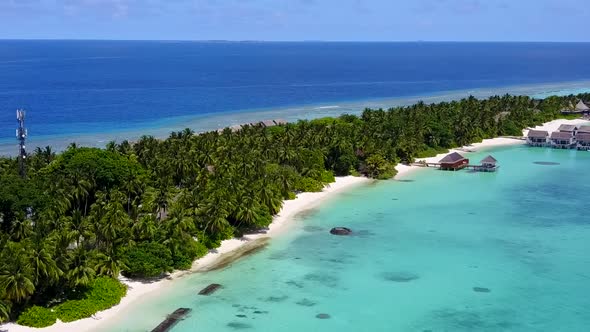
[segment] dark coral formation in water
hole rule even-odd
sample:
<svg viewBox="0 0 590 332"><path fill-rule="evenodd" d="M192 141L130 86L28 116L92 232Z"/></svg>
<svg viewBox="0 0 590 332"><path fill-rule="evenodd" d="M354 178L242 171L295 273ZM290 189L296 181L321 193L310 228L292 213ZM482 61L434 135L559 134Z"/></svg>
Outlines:
<svg viewBox="0 0 590 332"><path fill-rule="evenodd" d="M316 317L316 318L321 319L329 319L330 317L330 315L325 313L319 313L321 314L317 314Z"/></svg>
<svg viewBox="0 0 590 332"><path fill-rule="evenodd" d="M313 301L306 298L305 298L301 300L296 302L297 305L309 307L315 306L317 303Z"/></svg>
<svg viewBox="0 0 590 332"><path fill-rule="evenodd" d="M267 311L256 310L252 312L255 314L266 314L269 312Z"/></svg>
<svg viewBox="0 0 590 332"><path fill-rule="evenodd" d="M252 325L240 322L231 322L227 324L227 326L233 329L238 330L248 329L252 328Z"/></svg>
<svg viewBox="0 0 590 332"><path fill-rule="evenodd" d="M302 283L295 281L291 280L284 283L288 284L286 285L292 286L298 288L304 288L304 285Z"/></svg>
<svg viewBox="0 0 590 332"><path fill-rule="evenodd" d="M427 330L436 331L480 331L484 332L501 331L509 331L518 330L519 325L515 320L519 319L514 316L514 312L509 310L497 309L479 311L473 310L459 310L448 308L434 311L433 311L430 318L423 321Z"/></svg>
<svg viewBox="0 0 590 332"><path fill-rule="evenodd" d="M340 280L336 277L328 274L320 273L309 273L304 276L304 280L315 282L327 287L333 288L337 286L339 281Z"/></svg>
<svg viewBox="0 0 590 332"><path fill-rule="evenodd" d="M270 296L264 299L263 301L268 302L272 302L277 303L282 302L288 299L288 297L287 295L283 295L281 296Z"/></svg>
<svg viewBox="0 0 590 332"><path fill-rule="evenodd" d="M550 162L540 161L536 161L532 163L539 165L544 165L551 166L560 165L560 163L558 162Z"/></svg>
<svg viewBox="0 0 590 332"><path fill-rule="evenodd" d="M473 287L473 291L483 293L488 293L492 291L488 288L482 287Z"/></svg>
<svg viewBox="0 0 590 332"><path fill-rule="evenodd" d="M384 280L388 281L397 282L408 282L419 279L419 276L413 273L400 271L396 271L398 272L385 272L381 274L381 276Z"/></svg>

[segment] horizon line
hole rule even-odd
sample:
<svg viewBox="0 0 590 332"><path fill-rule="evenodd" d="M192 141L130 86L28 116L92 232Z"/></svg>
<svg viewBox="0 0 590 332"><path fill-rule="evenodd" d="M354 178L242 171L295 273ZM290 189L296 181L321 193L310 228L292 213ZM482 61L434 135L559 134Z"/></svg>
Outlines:
<svg viewBox="0 0 590 332"><path fill-rule="evenodd" d="M120 39L86 38L0 38L0 41L111 41L134 42L198 42L221 43L554 43L588 44L590 41L558 41L548 40L544 41L526 40L463 40L465 41L457 40L260 40L254 39L250 40L228 39Z"/></svg>

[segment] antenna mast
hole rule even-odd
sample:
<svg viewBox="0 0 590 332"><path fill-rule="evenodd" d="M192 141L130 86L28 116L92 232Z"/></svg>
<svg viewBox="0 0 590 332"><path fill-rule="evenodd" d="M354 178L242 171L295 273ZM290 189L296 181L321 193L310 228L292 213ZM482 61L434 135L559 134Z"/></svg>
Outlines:
<svg viewBox="0 0 590 332"><path fill-rule="evenodd" d="M16 113L18 123L18 127L16 131L17 140L19 141L19 157L18 155L19 163L19 172L23 179L26 175L26 156L25 143L27 135L27 131L25 127L25 111L19 108Z"/></svg>

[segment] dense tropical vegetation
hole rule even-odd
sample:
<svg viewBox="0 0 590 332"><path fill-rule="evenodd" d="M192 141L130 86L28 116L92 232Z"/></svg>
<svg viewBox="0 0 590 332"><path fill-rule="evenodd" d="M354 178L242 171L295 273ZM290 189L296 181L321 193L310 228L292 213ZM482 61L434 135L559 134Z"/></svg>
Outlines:
<svg viewBox="0 0 590 332"><path fill-rule="evenodd" d="M115 279L120 274L134 278L157 277L174 269L188 269L194 260L226 239L268 226L285 199L292 199L299 191L319 191L336 176L360 174L374 178L387 179L395 175L395 164L488 138L503 135L520 135L522 128L559 117L559 110L576 102L579 98L590 99L590 95L547 98L541 101L522 96L506 96L480 100L473 98L428 105L423 103L386 110L366 110L359 116L347 115L275 126L248 125L237 131L227 129L195 135L190 129L173 133L165 141L145 136L135 143L109 143L105 149L77 147L73 144L61 154L55 154L49 147L35 150L27 159L27 177L21 178L18 173L17 160L13 158L0 158L0 320L17 319L21 323L34 326L46 326L59 318L65 321L86 317L117 303L125 290Z"/></svg>

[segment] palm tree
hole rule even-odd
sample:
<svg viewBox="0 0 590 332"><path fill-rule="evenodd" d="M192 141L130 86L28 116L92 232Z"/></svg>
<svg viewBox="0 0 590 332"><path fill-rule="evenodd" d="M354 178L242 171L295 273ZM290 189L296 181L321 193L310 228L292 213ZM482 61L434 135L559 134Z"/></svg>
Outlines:
<svg viewBox="0 0 590 332"><path fill-rule="evenodd" d="M58 267L52 256L53 249L52 251L51 244L47 241L39 240L33 242L30 246L31 248L28 266L33 273L33 280L35 284L39 284L42 281L48 284L55 283L64 272Z"/></svg>
<svg viewBox="0 0 590 332"><path fill-rule="evenodd" d="M147 214L139 217L134 223L132 227L132 231L137 241L141 241L146 240L153 239L157 231L156 220L155 216L151 214Z"/></svg>
<svg viewBox="0 0 590 332"><path fill-rule="evenodd" d="M2 323L9 320L10 314L11 308L10 303L3 301L0 300L0 323Z"/></svg>
<svg viewBox="0 0 590 332"><path fill-rule="evenodd" d="M0 290L3 290L5 299L19 303L29 298L35 292L35 286L33 282L33 274L30 267L27 263L28 259L25 247L23 243L8 242L5 246L1 258L2 264L0 272Z"/></svg>
<svg viewBox="0 0 590 332"><path fill-rule="evenodd" d="M73 252L72 263L69 269L66 274L66 277L72 287L87 286L91 283L94 278L96 274L95 270L89 266L88 252L83 248L76 248Z"/></svg>
<svg viewBox="0 0 590 332"><path fill-rule="evenodd" d="M98 253L96 257L97 262L94 268L99 275L109 276L114 278L118 277L122 269L125 269L126 267L122 260L118 259L112 251L107 253Z"/></svg>
<svg viewBox="0 0 590 332"><path fill-rule="evenodd" d="M20 241L26 238L31 235L32 231L32 221L29 219L17 219L19 220L15 220L12 226L11 235L12 233L12 238L16 241Z"/></svg>
<svg viewBox="0 0 590 332"><path fill-rule="evenodd" d="M111 193L111 201L108 202L104 210L104 214L100 219L98 225L98 232L97 236L99 236L102 243L109 249L116 241L119 238L127 231L131 221L121 202L124 201L125 197L121 192L115 191Z"/></svg>
<svg viewBox="0 0 590 332"><path fill-rule="evenodd" d="M74 201L72 205L79 209L84 208L84 215L87 215L88 199L89 193L93 186L88 180L80 179L74 179L74 186L72 191L71 196Z"/></svg>
<svg viewBox="0 0 590 332"><path fill-rule="evenodd" d="M106 150L111 152L115 152L117 148L117 144L115 140L112 140L108 142L105 147Z"/></svg>

